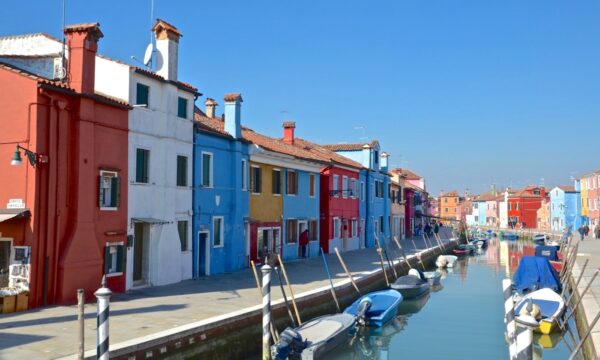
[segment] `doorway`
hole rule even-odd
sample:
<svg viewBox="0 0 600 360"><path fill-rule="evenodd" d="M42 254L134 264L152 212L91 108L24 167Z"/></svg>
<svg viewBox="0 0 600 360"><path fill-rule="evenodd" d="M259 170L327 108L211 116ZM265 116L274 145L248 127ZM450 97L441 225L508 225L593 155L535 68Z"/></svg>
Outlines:
<svg viewBox="0 0 600 360"><path fill-rule="evenodd" d="M210 275L210 252L209 231L204 230L198 232L198 247L197 245L198 253L198 257L197 261L198 267L198 272L196 277L198 277Z"/></svg>
<svg viewBox="0 0 600 360"><path fill-rule="evenodd" d="M281 227L259 227L257 230L257 261L263 261L267 255L274 255L281 254Z"/></svg>
<svg viewBox="0 0 600 360"><path fill-rule="evenodd" d="M134 222L134 234L133 257L133 286L139 286L147 283L148 275L149 245L149 224L141 222Z"/></svg>
<svg viewBox="0 0 600 360"><path fill-rule="evenodd" d="M11 259L12 239L6 238L0 239L0 287L7 287L9 282L9 267L11 263Z"/></svg>
<svg viewBox="0 0 600 360"><path fill-rule="evenodd" d="M342 222L342 246L344 251L347 251L349 246L348 241L348 231L349 233L348 219L343 219Z"/></svg>
<svg viewBox="0 0 600 360"><path fill-rule="evenodd" d="M302 251L303 247L300 241L300 237L303 232L308 229L308 226L307 221L298 221L298 246L298 257L302 259L303 255ZM307 242L306 247L307 245L306 251L306 255L304 256L308 257L309 249L309 242Z"/></svg>

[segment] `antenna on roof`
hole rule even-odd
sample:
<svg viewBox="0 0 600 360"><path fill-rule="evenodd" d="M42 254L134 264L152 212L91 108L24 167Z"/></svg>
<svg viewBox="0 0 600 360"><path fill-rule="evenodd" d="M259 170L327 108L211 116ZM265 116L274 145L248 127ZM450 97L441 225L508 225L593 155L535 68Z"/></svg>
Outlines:
<svg viewBox="0 0 600 360"><path fill-rule="evenodd" d="M62 46L61 67L59 71L55 71L55 77L59 79L63 82L66 80L66 41L64 33L65 27L66 0L62 0L62 30L61 28L62 35Z"/></svg>
<svg viewBox="0 0 600 360"><path fill-rule="evenodd" d="M154 51L154 45L152 33L152 29L150 32L150 39L149 43L146 48L142 62L137 58L131 55L131 59L141 64L146 67L148 67L151 71L152 67L152 62ZM153 24L154 10L154 0L150 0L150 27L151 29Z"/></svg>

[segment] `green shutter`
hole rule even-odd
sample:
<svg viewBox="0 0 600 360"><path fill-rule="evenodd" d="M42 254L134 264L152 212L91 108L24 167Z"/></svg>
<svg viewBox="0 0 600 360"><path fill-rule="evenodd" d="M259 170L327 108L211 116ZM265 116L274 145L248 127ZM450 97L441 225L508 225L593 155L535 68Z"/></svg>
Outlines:
<svg viewBox="0 0 600 360"><path fill-rule="evenodd" d="M179 97L178 100L178 117L183 118L187 118L187 99L186 99Z"/></svg>
<svg viewBox="0 0 600 360"><path fill-rule="evenodd" d="M105 275L109 273L110 257L110 247L105 245L104 258L104 273Z"/></svg>

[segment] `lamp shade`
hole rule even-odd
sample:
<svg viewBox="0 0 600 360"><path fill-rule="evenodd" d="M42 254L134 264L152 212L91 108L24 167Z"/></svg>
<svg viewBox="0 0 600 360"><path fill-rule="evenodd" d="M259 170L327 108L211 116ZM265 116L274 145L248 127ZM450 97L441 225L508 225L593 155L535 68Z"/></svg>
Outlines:
<svg viewBox="0 0 600 360"><path fill-rule="evenodd" d="M17 146L17 149L16 149L11 162L11 165L16 166L18 166L22 164L22 160L20 152Z"/></svg>

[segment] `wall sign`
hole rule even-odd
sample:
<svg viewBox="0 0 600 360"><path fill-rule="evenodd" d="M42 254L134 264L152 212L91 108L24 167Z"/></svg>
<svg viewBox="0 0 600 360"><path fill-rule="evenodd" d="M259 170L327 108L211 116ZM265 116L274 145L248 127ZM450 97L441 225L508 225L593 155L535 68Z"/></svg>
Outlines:
<svg viewBox="0 0 600 360"><path fill-rule="evenodd" d="M25 204L22 199L9 199L9 200L6 206L8 210L9 209L25 209Z"/></svg>

